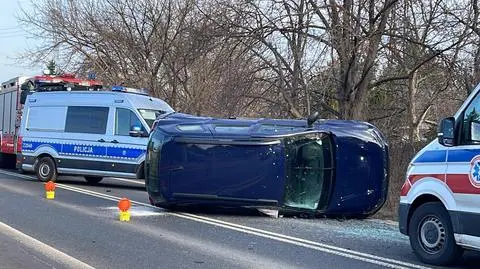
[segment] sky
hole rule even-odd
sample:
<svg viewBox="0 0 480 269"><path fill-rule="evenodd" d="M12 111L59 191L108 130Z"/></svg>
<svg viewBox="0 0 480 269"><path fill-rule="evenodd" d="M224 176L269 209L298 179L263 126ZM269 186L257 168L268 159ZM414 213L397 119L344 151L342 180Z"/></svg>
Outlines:
<svg viewBox="0 0 480 269"><path fill-rule="evenodd" d="M37 66L31 66L25 61L20 61L16 59L19 55L32 48L39 43L35 39L29 38L27 33L20 27L17 17L21 13L20 7L28 8L30 0L0 0L0 79L0 83L15 77L22 75L32 75L41 74L43 63Z"/></svg>

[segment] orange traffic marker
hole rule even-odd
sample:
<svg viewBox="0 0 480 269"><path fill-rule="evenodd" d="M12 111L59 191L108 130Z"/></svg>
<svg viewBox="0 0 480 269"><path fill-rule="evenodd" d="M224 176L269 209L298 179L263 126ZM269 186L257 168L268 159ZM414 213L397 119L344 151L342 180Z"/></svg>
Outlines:
<svg viewBox="0 0 480 269"><path fill-rule="evenodd" d="M54 182L50 181L49 181L45 184L46 198L47 199L54 199L55 195L55 190L56 186Z"/></svg>
<svg viewBox="0 0 480 269"><path fill-rule="evenodd" d="M118 205L119 211L120 209L119 215L120 221L130 221L130 213L128 210L130 209L131 205L131 204L130 200L126 198L122 198L119 202Z"/></svg>

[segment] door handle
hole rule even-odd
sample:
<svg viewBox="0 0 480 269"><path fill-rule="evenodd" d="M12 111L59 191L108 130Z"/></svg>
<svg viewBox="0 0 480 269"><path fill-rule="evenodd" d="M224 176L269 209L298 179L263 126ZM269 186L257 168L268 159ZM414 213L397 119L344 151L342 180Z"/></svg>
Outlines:
<svg viewBox="0 0 480 269"><path fill-rule="evenodd" d="M102 142L102 143L106 141L104 139L100 139L96 141L101 142Z"/></svg>
<svg viewBox="0 0 480 269"><path fill-rule="evenodd" d="M112 140L111 143L120 143L116 140Z"/></svg>

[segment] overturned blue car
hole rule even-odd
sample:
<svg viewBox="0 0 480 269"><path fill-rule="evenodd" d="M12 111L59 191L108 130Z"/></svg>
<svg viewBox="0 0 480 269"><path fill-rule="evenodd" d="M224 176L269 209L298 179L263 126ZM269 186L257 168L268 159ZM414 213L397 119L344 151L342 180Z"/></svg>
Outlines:
<svg viewBox="0 0 480 269"><path fill-rule="evenodd" d="M386 140L379 130L371 124L355 121L327 120L319 120L317 114L306 120L256 119L221 119L206 117L200 117L178 113L169 113L161 116L156 122L149 139L145 164L145 181L150 201L154 205L165 208L178 210L188 206L229 207L243 207L261 209L273 209L283 213L353 217L367 217L378 211L386 200L388 185L388 148Z"/></svg>

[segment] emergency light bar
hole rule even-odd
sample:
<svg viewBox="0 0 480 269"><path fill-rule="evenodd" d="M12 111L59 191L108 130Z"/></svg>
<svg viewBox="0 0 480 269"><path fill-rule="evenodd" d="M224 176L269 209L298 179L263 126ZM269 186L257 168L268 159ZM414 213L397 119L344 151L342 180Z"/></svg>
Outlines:
<svg viewBox="0 0 480 269"><path fill-rule="evenodd" d="M128 93L132 93L144 95L149 95L148 90L144 88L140 89L131 88L122 86L112 86L111 91L124 92Z"/></svg>
<svg viewBox="0 0 480 269"><path fill-rule="evenodd" d="M37 83L43 83L50 84L48 83L64 84L68 84L66 83L88 87L102 86L102 82L94 80L86 80L75 78L74 74L65 74L67 75L55 76L46 75L44 76L36 76L31 79Z"/></svg>

